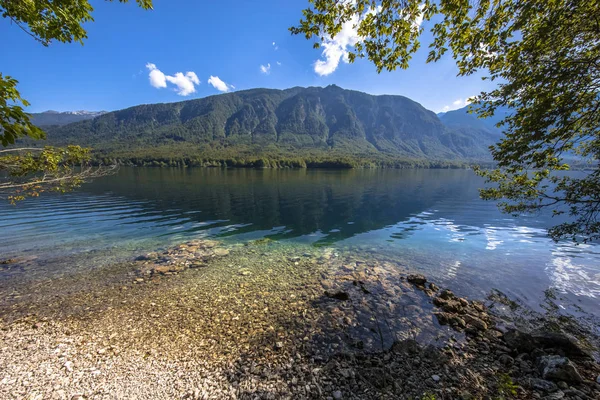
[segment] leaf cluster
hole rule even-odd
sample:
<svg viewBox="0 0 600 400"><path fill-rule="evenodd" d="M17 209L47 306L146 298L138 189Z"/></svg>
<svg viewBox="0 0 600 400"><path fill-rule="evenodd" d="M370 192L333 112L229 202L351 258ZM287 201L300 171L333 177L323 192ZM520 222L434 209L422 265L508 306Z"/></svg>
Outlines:
<svg viewBox="0 0 600 400"><path fill-rule="evenodd" d="M0 197L4 197L12 203L23 200L27 197L36 197L44 192L51 191L63 193L79 186L88 179L104 175L115 167L105 168L92 167L90 163L91 158L89 149L71 145L63 148L46 147L42 149L28 148L6 150L0 151L0 168L5 174L0 181Z"/></svg>

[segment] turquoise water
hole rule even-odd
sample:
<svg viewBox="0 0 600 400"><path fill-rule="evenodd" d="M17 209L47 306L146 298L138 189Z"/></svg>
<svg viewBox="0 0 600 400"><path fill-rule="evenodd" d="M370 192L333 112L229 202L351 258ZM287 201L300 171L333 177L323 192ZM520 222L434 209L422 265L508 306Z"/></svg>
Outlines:
<svg viewBox="0 0 600 400"><path fill-rule="evenodd" d="M12 206L0 203L0 258L28 258L37 266L29 270L0 269L0 285L8 285L15 279L47 279L62 274L131 259L140 254L191 238L216 237L232 245L264 237L291 244L339 248L348 251L358 249L393 258L462 294L483 298L494 288L539 310L550 288L568 310L581 310L598 315L600 302L600 247L594 244L576 246L568 242L553 243L546 235L546 229L558 221L544 214L515 218L499 213L494 204L479 200L477 190L483 182L469 170L286 170L147 169L122 168L117 175L99 179L67 195L48 195Z"/></svg>

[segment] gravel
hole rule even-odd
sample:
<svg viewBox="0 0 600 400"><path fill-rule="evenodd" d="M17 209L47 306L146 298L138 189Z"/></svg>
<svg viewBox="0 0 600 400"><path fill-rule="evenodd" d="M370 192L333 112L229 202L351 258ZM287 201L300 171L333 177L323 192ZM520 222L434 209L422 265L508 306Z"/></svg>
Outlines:
<svg viewBox="0 0 600 400"><path fill-rule="evenodd" d="M0 286L0 398L9 399L361 399L458 398L468 395L478 398L499 396L508 380L517 387L515 397L525 399L539 397L554 384L529 384L531 378L541 379L534 356L553 356L551 349L537 348L521 353L504 340L504 334L495 328L496 320L482 304L455 296L451 291L407 281L410 269L382 256L353 251L334 253L332 249L300 249L266 241L246 246L225 246L215 241L195 241L141 257L128 263L45 281L5 281ZM578 369L584 382L561 392L565 398L598 398L597 377L600 371L594 360L573 358L564 363ZM348 293L346 300L330 297L326 293Z"/></svg>

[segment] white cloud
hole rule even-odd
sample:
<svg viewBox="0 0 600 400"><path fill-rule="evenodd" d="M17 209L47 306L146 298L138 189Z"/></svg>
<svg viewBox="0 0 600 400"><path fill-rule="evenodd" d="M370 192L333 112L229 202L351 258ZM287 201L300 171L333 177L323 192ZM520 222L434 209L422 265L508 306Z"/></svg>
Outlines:
<svg viewBox="0 0 600 400"><path fill-rule="evenodd" d="M274 50L278 50L279 47L277 46L275 42L272 42L272 44L274 48Z"/></svg>
<svg viewBox="0 0 600 400"><path fill-rule="evenodd" d="M326 36L320 46L323 48L322 55L323 59L317 60L314 64L314 71L321 76L327 76L334 72L339 67L340 59L349 64L348 56L350 48L354 47L359 41L363 39L358 33L358 29L361 22L367 15L377 13L381 10L381 5L376 8L372 8L361 17L358 15L353 16L351 19L343 23L341 31L333 38ZM418 30L423 21L423 15L422 11L425 5L420 5L419 12L413 24L413 29Z"/></svg>
<svg viewBox="0 0 600 400"><path fill-rule="evenodd" d="M234 85L230 85L221 80L218 76L210 76L207 82L211 85L218 90L222 92L226 92L230 90L231 89L235 89Z"/></svg>
<svg viewBox="0 0 600 400"><path fill-rule="evenodd" d="M271 73L270 72L271 67L270 63L267 63L267 65L260 65L260 70L262 73L267 75Z"/></svg>
<svg viewBox="0 0 600 400"><path fill-rule="evenodd" d="M187 72L184 74L179 72L172 76L166 76L166 80L173 84L177 86L176 92L182 96L188 96L196 91L195 85L201 84L197 76L194 72Z"/></svg>
<svg viewBox="0 0 600 400"><path fill-rule="evenodd" d="M464 99L462 98L457 99L451 103L453 104L451 105L447 105L443 107L441 111L445 112L462 108L468 105L474 100L474 96L472 96Z"/></svg>
<svg viewBox="0 0 600 400"><path fill-rule="evenodd" d="M156 88L167 88L166 78L164 74L159 70L157 68L155 64L151 63L147 63L146 66L150 71L149 76L149 80L151 85Z"/></svg>
<svg viewBox="0 0 600 400"><path fill-rule="evenodd" d="M159 88L166 88L168 82L176 86L175 91L182 96L187 96L196 92L195 85L199 85L200 81L195 73L191 71L186 72L185 74L178 72L173 76L166 75L156 67L156 65L152 63L147 63L146 67L149 71L149 80L152 87Z"/></svg>
<svg viewBox="0 0 600 400"><path fill-rule="evenodd" d="M280 66L283 64L279 61L276 61L276 63L279 67Z"/></svg>
<svg viewBox="0 0 600 400"><path fill-rule="evenodd" d="M314 70L318 75L323 76L329 75L335 71L342 59L347 63L349 62L348 57L348 48L353 46L358 42L360 38L357 32L359 20L358 16L355 16L344 23L340 32L334 38L326 37L321 45L323 49L322 55L326 60L317 60L314 64Z"/></svg>

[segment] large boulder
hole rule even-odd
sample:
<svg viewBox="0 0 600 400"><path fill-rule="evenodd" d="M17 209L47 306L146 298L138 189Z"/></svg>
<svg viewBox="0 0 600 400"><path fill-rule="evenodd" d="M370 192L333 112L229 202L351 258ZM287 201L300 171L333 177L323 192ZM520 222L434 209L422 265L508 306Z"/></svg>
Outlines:
<svg viewBox="0 0 600 400"><path fill-rule="evenodd" d="M571 383L581 383L583 380L576 367L568 358L556 355L551 355L547 356L543 356L538 359L537 364L538 369L544 380L563 381Z"/></svg>
<svg viewBox="0 0 600 400"><path fill-rule="evenodd" d="M544 348L550 348L561 349L567 356L576 357L590 357L590 355L586 348L574 337L563 332L558 332L538 331L532 333L532 336L538 345Z"/></svg>
<svg viewBox="0 0 600 400"><path fill-rule="evenodd" d="M537 344L535 340L531 334L515 329L509 329L503 336L504 340L508 347L520 353L525 352L530 352L537 348Z"/></svg>
<svg viewBox="0 0 600 400"><path fill-rule="evenodd" d="M530 352L536 349L555 349L560 350L566 355L572 357L591 357L586 348L575 338L563 332L536 331L529 333L516 329L510 329L504 335L504 339L509 347L520 352Z"/></svg>

